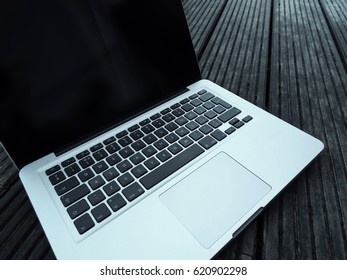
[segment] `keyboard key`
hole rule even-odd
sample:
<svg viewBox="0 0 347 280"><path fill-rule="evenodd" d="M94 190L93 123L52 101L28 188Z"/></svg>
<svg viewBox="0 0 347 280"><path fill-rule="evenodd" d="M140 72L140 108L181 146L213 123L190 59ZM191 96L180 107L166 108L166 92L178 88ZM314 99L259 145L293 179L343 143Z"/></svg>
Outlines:
<svg viewBox="0 0 347 280"><path fill-rule="evenodd" d="M173 156L166 150L162 150L164 151L160 151L156 156L161 162L165 162L166 161Z"/></svg>
<svg viewBox="0 0 347 280"><path fill-rule="evenodd" d="M101 161L97 163L92 166L93 170L98 174L107 169L108 167L108 165L104 162L106 161Z"/></svg>
<svg viewBox="0 0 347 280"><path fill-rule="evenodd" d="M79 182L77 178L76 177L72 177L63 182L58 185L56 185L54 189L59 196L69 191L79 185Z"/></svg>
<svg viewBox="0 0 347 280"><path fill-rule="evenodd" d="M108 145L112 143L116 140L116 138L112 136L113 137L110 137L102 142L105 143L103 144Z"/></svg>
<svg viewBox="0 0 347 280"><path fill-rule="evenodd" d="M109 183L103 187L103 189L106 193L109 196L113 195L115 193L120 190L120 186L114 181L113 181Z"/></svg>
<svg viewBox="0 0 347 280"><path fill-rule="evenodd" d="M216 105L211 102L207 102L203 104L203 107L207 109L208 110L213 109L211 108L216 107L214 106Z"/></svg>
<svg viewBox="0 0 347 280"><path fill-rule="evenodd" d="M119 175L119 172L113 167L112 167L109 169L104 172L103 171L103 176L105 177L107 181L109 181L115 178Z"/></svg>
<svg viewBox="0 0 347 280"><path fill-rule="evenodd" d="M189 99L193 100L194 99L198 97L200 95L196 94L192 94L194 95L189 96Z"/></svg>
<svg viewBox="0 0 347 280"><path fill-rule="evenodd" d="M99 143L95 145L90 148L91 151L94 152L102 148L103 147L102 143Z"/></svg>
<svg viewBox="0 0 347 280"><path fill-rule="evenodd" d="M161 128L157 130L153 133L158 137L161 138L168 134L167 130L163 129L165 128Z"/></svg>
<svg viewBox="0 0 347 280"><path fill-rule="evenodd" d="M159 150L161 150L168 146L168 144L164 139L160 139L154 143L154 146Z"/></svg>
<svg viewBox="0 0 347 280"><path fill-rule="evenodd" d="M204 103L200 100L198 99L196 99L192 101L189 103L195 107L197 107L201 105L202 104Z"/></svg>
<svg viewBox="0 0 347 280"><path fill-rule="evenodd" d="M144 126L140 129L146 134L148 134L154 131L156 129L150 124Z"/></svg>
<svg viewBox="0 0 347 280"><path fill-rule="evenodd" d="M83 234L92 228L95 224L92 219L88 213L87 213L82 216L74 221L75 226L78 231L81 235Z"/></svg>
<svg viewBox="0 0 347 280"><path fill-rule="evenodd" d="M128 128L128 131L131 132L132 132L140 128L140 126L136 124Z"/></svg>
<svg viewBox="0 0 347 280"><path fill-rule="evenodd" d="M229 135L237 130L233 127L228 128L226 131L225 129L225 133Z"/></svg>
<svg viewBox="0 0 347 280"><path fill-rule="evenodd" d="M160 114L158 113L155 114L150 117L151 120L155 120L159 118L160 116Z"/></svg>
<svg viewBox="0 0 347 280"><path fill-rule="evenodd" d="M177 135L178 134L181 138L182 137L188 134L189 132L189 130L184 127L181 127L175 131Z"/></svg>
<svg viewBox="0 0 347 280"><path fill-rule="evenodd" d="M147 189L151 188L169 176L205 151L202 148L196 144L195 144L190 147L169 160L140 179L140 183Z"/></svg>
<svg viewBox="0 0 347 280"><path fill-rule="evenodd" d="M208 119L207 118L203 116L200 116L194 120L201 125L205 124L207 121L208 123Z"/></svg>
<svg viewBox="0 0 347 280"><path fill-rule="evenodd" d="M184 117L182 116L178 118L175 120L176 123L181 126L187 123L189 121Z"/></svg>
<svg viewBox="0 0 347 280"><path fill-rule="evenodd" d="M221 131L218 129L216 130L212 133L211 132L211 136L213 136L216 140L220 141L226 137L226 134L225 134Z"/></svg>
<svg viewBox="0 0 347 280"><path fill-rule="evenodd" d="M84 169L90 166L95 163L94 159L92 157L88 156L79 161L79 163L83 169Z"/></svg>
<svg viewBox="0 0 347 280"><path fill-rule="evenodd" d="M132 201L143 193L144 193L144 191L141 186L137 183L136 182L131 185L123 190L122 192L123 194L129 202Z"/></svg>
<svg viewBox="0 0 347 280"><path fill-rule="evenodd" d="M171 132L179 127L178 126L178 125L173 122L172 122L168 124L164 127L170 132Z"/></svg>
<svg viewBox="0 0 347 280"><path fill-rule="evenodd" d="M81 172L81 168L75 163L73 164L72 164L64 169L65 173L69 176L67 177L70 177L79 172L80 170Z"/></svg>
<svg viewBox="0 0 347 280"><path fill-rule="evenodd" d="M92 193L93 194L88 195L88 199L93 206L97 205L99 203L105 199L106 199L105 195L103 194L101 190L98 190Z"/></svg>
<svg viewBox="0 0 347 280"><path fill-rule="evenodd" d="M218 116L218 119L223 122L226 122L233 118L240 113L242 112L238 109L239 108L234 107L230 109L222 114L223 115Z"/></svg>
<svg viewBox="0 0 347 280"><path fill-rule="evenodd" d="M90 179L94 176L94 174L90 168L86 169L82 171L79 174L78 172L78 176L82 182L84 182Z"/></svg>
<svg viewBox="0 0 347 280"><path fill-rule="evenodd" d="M235 122L234 127L239 128L243 126L245 124L241 121L240 121L236 123Z"/></svg>
<svg viewBox="0 0 347 280"><path fill-rule="evenodd" d="M206 93L208 91L204 89L202 91L201 89L198 93L197 91L197 94L202 95Z"/></svg>
<svg viewBox="0 0 347 280"><path fill-rule="evenodd" d="M249 115L245 117L241 120L246 123L252 120L253 118L253 117Z"/></svg>
<svg viewBox="0 0 347 280"><path fill-rule="evenodd" d="M208 119L212 119L218 115L213 111L209 111L205 113L204 116L208 118Z"/></svg>
<svg viewBox="0 0 347 280"><path fill-rule="evenodd" d="M124 159L134 154L134 151L130 148L132 147L127 147L123 148L123 149L119 151L119 153Z"/></svg>
<svg viewBox="0 0 347 280"><path fill-rule="evenodd" d="M144 164L147 168L151 170L153 169L160 164L158 160L153 157L149 159L144 162Z"/></svg>
<svg viewBox="0 0 347 280"><path fill-rule="evenodd" d="M194 112L200 115L206 112L207 110L201 106L199 108L198 106L195 110L194 108Z"/></svg>
<svg viewBox="0 0 347 280"><path fill-rule="evenodd" d="M214 119L210 121L209 124L211 127L216 128L217 128L222 125L222 122L217 119Z"/></svg>
<svg viewBox="0 0 347 280"><path fill-rule="evenodd" d="M116 212L117 211L123 207L127 204L125 200L120 194L117 194L115 195L109 199L107 201L108 204L113 211L114 212Z"/></svg>
<svg viewBox="0 0 347 280"><path fill-rule="evenodd" d="M185 125L190 131L192 131L198 128L200 126L194 121L193 121L189 122L189 123Z"/></svg>
<svg viewBox="0 0 347 280"><path fill-rule="evenodd" d="M117 154L113 154L115 155L112 155L106 158L106 160L110 166L112 166L120 162L121 160L121 159Z"/></svg>
<svg viewBox="0 0 347 280"><path fill-rule="evenodd" d="M187 98L186 98L182 100L181 99L180 104L183 104L181 105L188 103L190 100Z"/></svg>
<svg viewBox="0 0 347 280"><path fill-rule="evenodd" d="M178 140L179 138L175 133L171 133L165 137L165 140L169 142L170 143L172 143Z"/></svg>
<svg viewBox="0 0 347 280"><path fill-rule="evenodd" d="M226 109L220 105L216 106L213 110L217 113L220 114L224 112L225 112Z"/></svg>
<svg viewBox="0 0 347 280"><path fill-rule="evenodd" d="M170 108L167 108L163 110L160 112L162 115L164 115L170 112L171 111Z"/></svg>
<svg viewBox="0 0 347 280"><path fill-rule="evenodd" d="M139 130L135 130L137 131L132 132L130 135L131 138L136 141L137 140L144 136L144 134Z"/></svg>
<svg viewBox="0 0 347 280"><path fill-rule="evenodd" d="M192 143L193 145L193 141L189 138L187 137L183 137L185 138L182 138L179 142L182 146L186 148L187 147L191 145Z"/></svg>
<svg viewBox="0 0 347 280"><path fill-rule="evenodd" d="M164 124L165 126L165 122L161 119L158 119L154 121L153 120L152 124L154 127L159 128L163 126Z"/></svg>
<svg viewBox="0 0 347 280"><path fill-rule="evenodd" d="M75 162L76 160L76 159L72 157L70 158L69 158L61 163L62 166L65 167Z"/></svg>
<svg viewBox="0 0 347 280"><path fill-rule="evenodd" d="M125 147L129 145L134 141L132 140L127 136L124 137L117 142L123 147Z"/></svg>
<svg viewBox="0 0 347 280"><path fill-rule="evenodd" d="M142 150L142 153L147 157L149 157L155 154L157 151L153 146L148 146L148 147Z"/></svg>
<svg viewBox="0 0 347 280"><path fill-rule="evenodd" d="M58 165L56 165L54 166L49 169L45 171L46 175L48 176L60 170L60 166Z"/></svg>
<svg viewBox="0 0 347 280"><path fill-rule="evenodd" d="M208 101L209 100L215 96L211 93L210 92L206 92L206 93L201 96L200 95L200 100L204 102Z"/></svg>
<svg viewBox="0 0 347 280"><path fill-rule="evenodd" d="M188 112L192 110L193 108L194 110L194 106L188 103L184 105L181 107L185 112Z"/></svg>
<svg viewBox="0 0 347 280"><path fill-rule="evenodd" d="M101 204L95 208L91 210L91 212L93 216L98 223L102 222L102 221L111 215L111 212L104 203L102 204Z"/></svg>
<svg viewBox="0 0 347 280"><path fill-rule="evenodd" d="M170 107L173 111L174 110L180 107L180 104L178 103L176 103Z"/></svg>
<svg viewBox="0 0 347 280"><path fill-rule="evenodd" d="M198 143L206 149L209 149L217 143L217 141L210 136L208 136L204 137L202 140L201 139Z"/></svg>
<svg viewBox="0 0 347 280"><path fill-rule="evenodd" d="M207 134L211 132L212 131L214 130L210 127L212 126L210 126L206 124L207 125L202 126L199 130L205 134Z"/></svg>
<svg viewBox="0 0 347 280"><path fill-rule="evenodd" d="M230 122L229 120L229 124L234 125L235 123L239 122L239 119L237 118L233 118Z"/></svg>
<svg viewBox="0 0 347 280"><path fill-rule="evenodd" d="M119 145L117 143L114 143L110 144L106 146L106 150L111 154L112 154L116 152L121 149Z"/></svg>
<svg viewBox="0 0 347 280"><path fill-rule="evenodd" d="M182 110L183 109L178 108L176 109L171 113L174 115L177 117L183 116L182 115L186 112Z"/></svg>
<svg viewBox="0 0 347 280"><path fill-rule="evenodd" d="M117 179L120 184L124 187L133 182L134 180L134 179L128 171L127 173L126 173L122 175Z"/></svg>
<svg viewBox="0 0 347 280"><path fill-rule="evenodd" d="M93 157L94 157L96 161L99 161L108 156L107 152L103 149L98 150L97 152L93 153Z"/></svg>
<svg viewBox="0 0 347 280"><path fill-rule="evenodd" d="M167 149L174 155L178 153L184 149L178 144L176 143L172 145Z"/></svg>
<svg viewBox="0 0 347 280"><path fill-rule="evenodd" d="M139 140L135 142L130 146L136 151L138 151L144 148L146 145L142 140Z"/></svg>
<svg viewBox="0 0 347 280"><path fill-rule="evenodd" d="M137 178L138 178L147 173L147 170L143 167L144 166L140 164L140 165L137 166L131 170L131 173Z"/></svg>
<svg viewBox="0 0 347 280"><path fill-rule="evenodd" d="M200 131L196 130L197 131L192 132L189 136L194 140L196 141L202 138L203 136L203 135Z"/></svg>
<svg viewBox="0 0 347 280"><path fill-rule="evenodd" d="M152 134L149 134L142 139L148 144L150 144L154 142L158 139L155 135L151 133Z"/></svg>
<svg viewBox="0 0 347 280"><path fill-rule="evenodd" d="M185 115L186 118L190 120L192 120L198 116L197 114L191 111L192 112L189 112L186 114Z"/></svg>
<svg viewBox="0 0 347 280"><path fill-rule="evenodd" d="M150 123L150 119L146 119L142 121L138 124L141 126L143 126Z"/></svg>
<svg viewBox="0 0 347 280"><path fill-rule="evenodd" d="M65 207L66 207L72 204L81 198L85 196L90 193L90 191L86 184L84 184L80 186L67 193L61 197L61 201Z"/></svg>
<svg viewBox="0 0 347 280"><path fill-rule="evenodd" d="M81 159L86 156L90 154L91 153L87 150L83 151L76 155L77 160L78 159Z"/></svg>
<svg viewBox="0 0 347 280"><path fill-rule="evenodd" d="M136 165L145 160L144 156L140 153L136 153L136 154L130 157L130 161L135 165Z"/></svg>
<svg viewBox="0 0 347 280"><path fill-rule="evenodd" d="M62 171L60 171L56 173L50 176L49 175L49 179L52 185L55 185L65 180L66 178L66 177Z"/></svg>
<svg viewBox="0 0 347 280"><path fill-rule="evenodd" d="M217 97L216 97L211 100L214 104L223 106L224 108L229 109L232 107L230 104L221 99Z"/></svg>
<svg viewBox="0 0 347 280"><path fill-rule="evenodd" d="M119 169L117 170L119 170L123 173L130 169L132 166L132 164L127 160L125 160L122 162L115 166Z"/></svg>
<svg viewBox="0 0 347 280"><path fill-rule="evenodd" d="M83 199L81 200L68 208L67 207L67 211L71 219L74 219L79 216L85 212L90 209L90 207L86 201L87 200Z"/></svg>
<svg viewBox="0 0 347 280"><path fill-rule="evenodd" d="M129 133L125 130L123 131L122 131L116 134L116 137L119 139L127 135Z"/></svg>
<svg viewBox="0 0 347 280"><path fill-rule="evenodd" d="M161 118L164 120L168 123L174 120L175 118L175 116L170 113L168 114L167 114Z"/></svg>
<svg viewBox="0 0 347 280"><path fill-rule="evenodd" d="M101 176L100 175L88 181L89 186L94 190L100 187L105 184L105 182Z"/></svg>

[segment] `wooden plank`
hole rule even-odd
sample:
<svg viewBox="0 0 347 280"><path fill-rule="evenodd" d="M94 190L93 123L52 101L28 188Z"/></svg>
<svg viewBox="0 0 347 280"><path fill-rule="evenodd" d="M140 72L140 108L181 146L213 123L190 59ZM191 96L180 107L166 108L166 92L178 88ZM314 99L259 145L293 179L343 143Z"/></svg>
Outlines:
<svg viewBox="0 0 347 280"><path fill-rule="evenodd" d="M266 213L266 229L272 228L273 221L277 219L278 232L264 233L265 259L276 255L282 258L346 258L346 252L346 159L346 119L344 97L346 97L347 76L333 38L330 32L319 3L312 1L288 1L274 0L274 16L271 65L271 76L269 108L271 112L323 140L327 148L309 169L305 171L303 177L293 183L280 199L281 205L276 212ZM282 234L278 244L274 244L274 236Z"/></svg>

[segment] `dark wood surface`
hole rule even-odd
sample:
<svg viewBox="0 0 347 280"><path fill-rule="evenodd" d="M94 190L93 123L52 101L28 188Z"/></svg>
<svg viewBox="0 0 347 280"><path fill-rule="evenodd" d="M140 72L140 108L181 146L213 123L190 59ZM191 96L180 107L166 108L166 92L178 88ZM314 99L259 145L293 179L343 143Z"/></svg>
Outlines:
<svg viewBox="0 0 347 280"><path fill-rule="evenodd" d="M319 0L314 1L296 0L182 0L203 77L215 82L262 108L322 140L326 148L315 161L303 172L267 207L263 213L217 255L216 259L346 259L347 251L347 120L347 3L342 0ZM18 172L1 146L0 149L0 259L53 259L54 255L18 177Z"/></svg>

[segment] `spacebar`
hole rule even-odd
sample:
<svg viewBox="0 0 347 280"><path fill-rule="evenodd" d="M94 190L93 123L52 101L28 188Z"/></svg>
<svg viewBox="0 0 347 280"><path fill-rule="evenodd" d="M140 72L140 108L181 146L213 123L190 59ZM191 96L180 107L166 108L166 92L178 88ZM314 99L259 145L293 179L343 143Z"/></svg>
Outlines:
<svg viewBox="0 0 347 280"><path fill-rule="evenodd" d="M143 177L140 181L143 186L148 190L164 179L170 175L204 152L203 148L196 144L193 145L170 160L165 163L150 173Z"/></svg>

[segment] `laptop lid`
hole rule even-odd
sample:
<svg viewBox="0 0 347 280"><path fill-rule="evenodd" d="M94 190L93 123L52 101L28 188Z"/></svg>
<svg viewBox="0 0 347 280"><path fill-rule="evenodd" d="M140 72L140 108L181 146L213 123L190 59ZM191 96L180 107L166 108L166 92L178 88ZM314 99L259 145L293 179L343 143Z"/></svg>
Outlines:
<svg viewBox="0 0 347 280"><path fill-rule="evenodd" d="M171 97L201 78L184 13L179 0L162 1L158 0L92 0L86 1L54 0L50 1L38 0L29 1L21 0L4 0L2 4L0 20L0 34L2 41L0 48L1 97L0 126L0 139L16 164L20 167L53 151L58 153L90 136L102 131L123 121L128 117L146 109L161 101Z"/></svg>

